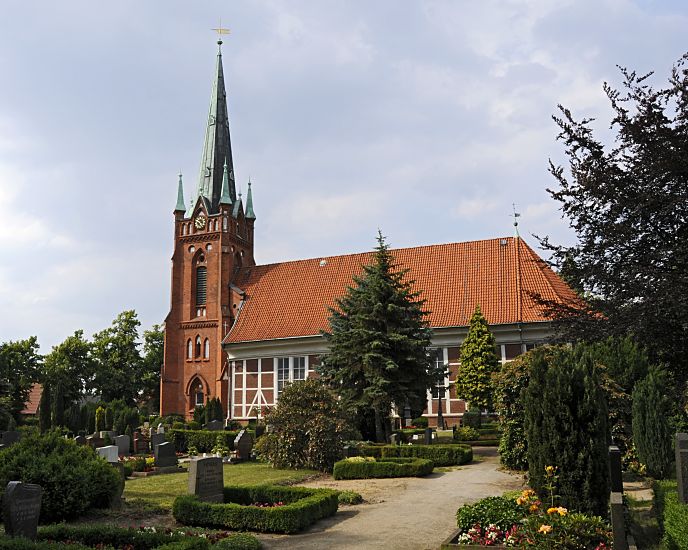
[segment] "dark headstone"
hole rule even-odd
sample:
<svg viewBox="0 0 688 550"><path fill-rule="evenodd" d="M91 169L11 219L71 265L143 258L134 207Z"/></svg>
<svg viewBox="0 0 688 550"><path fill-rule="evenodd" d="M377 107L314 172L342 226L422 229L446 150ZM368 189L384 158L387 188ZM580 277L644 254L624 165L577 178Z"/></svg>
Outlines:
<svg viewBox="0 0 688 550"><path fill-rule="evenodd" d="M239 460L249 460L252 448L253 442L251 437L246 430L241 430L234 440L234 448L236 452L236 455Z"/></svg>
<svg viewBox="0 0 688 550"><path fill-rule="evenodd" d="M210 422L209 422L202 427L206 430L215 431L220 431L224 429L224 422L219 420L214 420Z"/></svg>
<svg viewBox="0 0 688 550"><path fill-rule="evenodd" d="M21 439L21 432L15 431L4 431L0 436L0 443L4 444L5 446L9 446L17 442Z"/></svg>
<svg viewBox="0 0 688 550"><path fill-rule="evenodd" d="M80 430L78 433L78 435L84 437L86 436L86 432L84 430Z"/></svg>
<svg viewBox="0 0 688 550"><path fill-rule="evenodd" d="M164 443L166 440L164 433L155 433L151 434L150 443L150 447L154 452L157 446L158 445Z"/></svg>
<svg viewBox="0 0 688 550"><path fill-rule="evenodd" d="M149 440L142 436L137 437L135 434L134 441L134 452L138 454L139 453L149 453L150 451Z"/></svg>
<svg viewBox="0 0 688 550"><path fill-rule="evenodd" d="M170 442L164 442L155 446L155 465L158 467L165 467L176 466L178 462L174 446L174 444Z"/></svg>
<svg viewBox="0 0 688 550"><path fill-rule="evenodd" d="M688 504L688 434L684 433L677 433L676 436L675 452L676 460L676 468L678 492L678 498L680 503Z"/></svg>
<svg viewBox="0 0 688 550"><path fill-rule="evenodd" d="M38 485L25 483L17 481L13 481L8 484L3 497L3 516L5 533L10 536L22 536L32 540L36 538L38 522L41 508L42 488Z"/></svg>
<svg viewBox="0 0 688 550"><path fill-rule="evenodd" d="M609 470L611 486L611 491L622 493L623 491L622 471L621 454L620 449L616 446L609 446L608 450L609 460Z"/></svg>
<svg viewBox="0 0 688 550"><path fill-rule="evenodd" d="M432 444L432 429L430 428L426 428L425 431L425 444L428 445Z"/></svg>
<svg viewBox="0 0 688 550"><path fill-rule="evenodd" d="M223 503L223 489L224 485L223 476L223 463L221 458L217 457L201 458L190 460L189 471L188 490L189 494L197 495L200 500L207 502Z"/></svg>
<svg viewBox="0 0 688 550"><path fill-rule="evenodd" d="M610 511L612 528L613 546L615 550L628 550L628 545L626 535L624 514L623 495L621 492L611 492L610 499Z"/></svg>
<svg viewBox="0 0 688 550"><path fill-rule="evenodd" d="M104 446L104 440L101 438L94 435L86 437L86 441L88 445L95 449Z"/></svg>
<svg viewBox="0 0 688 550"><path fill-rule="evenodd" d="M83 435L79 435L75 437L74 440L77 445L86 445L87 443L86 437L82 436Z"/></svg>
<svg viewBox="0 0 688 550"><path fill-rule="evenodd" d="M127 435L119 435L114 438L113 444L118 447L118 454L121 456L130 456L130 437Z"/></svg>

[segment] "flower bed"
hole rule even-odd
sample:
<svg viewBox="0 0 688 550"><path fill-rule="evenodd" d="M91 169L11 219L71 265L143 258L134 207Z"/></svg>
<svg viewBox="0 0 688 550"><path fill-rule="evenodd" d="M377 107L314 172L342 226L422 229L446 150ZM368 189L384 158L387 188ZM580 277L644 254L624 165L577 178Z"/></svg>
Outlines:
<svg viewBox="0 0 688 550"><path fill-rule="evenodd" d="M338 505L338 491L326 489L313 489L297 487L269 486L239 487L228 486L224 488L224 504L214 504L202 502L193 495L183 495L176 498L173 505L173 516L178 522L187 525L265 532L290 533L298 532L318 520L336 513ZM266 507L253 506L252 503L272 504ZM280 501L283 505L275 506Z"/></svg>
<svg viewBox="0 0 688 550"><path fill-rule="evenodd" d="M384 458L376 459L372 457L353 457L334 463L333 475L334 479L357 479L403 477L419 477L429 475L434 470L434 465L431 460L415 458Z"/></svg>
<svg viewBox="0 0 688 550"><path fill-rule="evenodd" d="M467 445L460 444L446 445L434 444L432 445L417 445L395 446L391 445L379 446L365 446L361 448L361 453L366 456L373 456L376 458L390 458L394 457L403 458L421 458L433 461L435 467L458 465L465 464L471 462L473 457L472 448Z"/></svg>

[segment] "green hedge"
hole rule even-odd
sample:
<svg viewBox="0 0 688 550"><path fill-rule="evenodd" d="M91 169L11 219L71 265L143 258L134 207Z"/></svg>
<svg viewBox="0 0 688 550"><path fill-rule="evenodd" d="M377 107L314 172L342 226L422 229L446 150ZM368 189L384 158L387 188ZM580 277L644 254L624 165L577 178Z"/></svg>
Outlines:
<svg viewBox="0 0 688 550"><path fill-rule="evenodd" d="M655 481L653 485L654 493L654 503L659 525L664 537L663 540L665 545L668 550L688 550L688 504L682 504L678 502L678 498L677 485L676 481L664 481Z"/></svg>
<svg viewBox="0 0 688 550"><path fill-rule="evenodd" d="M237 436L239 432L235 431L190 430L170 429L166 435L166 439L174 443L175 449L179 452L187 452L189 447L194 446L199 453L209 453L216 446L218 435L224 440L224 444L230 450L234 450L234 440Z"/></svg>
<svg viewBox="0 0 688 550"><path fill-rule="evenodd" d="M434 465L431 460L416 458L386 458L374 461L353 461L345 459L334 464L333 475L335 480L346 479L357 479L403 477L419 477L429 475L434 470Z"/></svg>
<svg viewBox="0 0 688 550"><path fill-rule="evenodd" d="M267 486L241 487L228 486L224 488L224 504L213 504L201 502L195 495L183 495L176 498L173 504L173 516L180 523L189 525L252 531L286 533L298 532L320 519L335 514L338 507L338 491L326 489L311 489L299 487ZM282 501L283 506L267 507L252 506L253 503L261 503L274 504Z"/></svg>
<svg viewBox="0 0 688 550"><path fill-rule="evenodd" d="M76 543L68 544L69 543L46 542L34 542L22 537L13 538L7 537L0 537L0 549L5 550L62 550L66 549L73 550L90 550L90 548Z"/></svg>
<svg viewBox="0 0 688 550"><path fill-rule="evenodd" d="M415 458L421 458L431 460L435 467L458 465L466 464L472 461L473 457L472 447L466 445L458 444L446 445L434 444L432 445L418 445L396 446L389 445L383 446L365 446L361 448L362 454L366 456L373 456L377 458L390 458L394 457Z"/></svg>

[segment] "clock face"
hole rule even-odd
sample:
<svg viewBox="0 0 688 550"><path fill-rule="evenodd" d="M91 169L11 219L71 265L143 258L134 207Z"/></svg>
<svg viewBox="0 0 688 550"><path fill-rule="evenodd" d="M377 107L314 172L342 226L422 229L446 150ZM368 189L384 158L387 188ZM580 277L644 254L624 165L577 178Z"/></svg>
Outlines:
<svg viewBox="0 0 688 550"><path fill-rule="evenodd" d="M199 214L196 219L195 222L195 226L197 229L201 229L205 227L206 223L206 218L203 214Z"/></svg>

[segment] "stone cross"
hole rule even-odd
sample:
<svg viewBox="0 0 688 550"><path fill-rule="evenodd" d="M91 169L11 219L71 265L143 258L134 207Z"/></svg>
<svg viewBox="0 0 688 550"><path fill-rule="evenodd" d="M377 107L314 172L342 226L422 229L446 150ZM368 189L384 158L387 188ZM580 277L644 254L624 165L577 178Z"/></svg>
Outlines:
<svg viewBox="0 0 688 550"><path fill-rule="evenodd" d="M40 513L42 495L43 489L38 485L25 483L17 481L10 481L3 496L3 516L5 533L10 536L21 536L32 540L36 540L38 522Z"/></svg>
<svg viewBox="0 0 688 550"><path fill-rule="evenodd" d="M675 448L678 495L679 503L688 504L688 433L677 433L676 436Z"/></svg>
<svg viewBox="0 0 688 550"><path fill-rule="evenodd" d="M219 503L224 502L223 491L224 486L223 475L223 463L221 458L217 457L209 457L205 458L191 459L189 467L188 492L197 496L201 501Z"/></svg>

